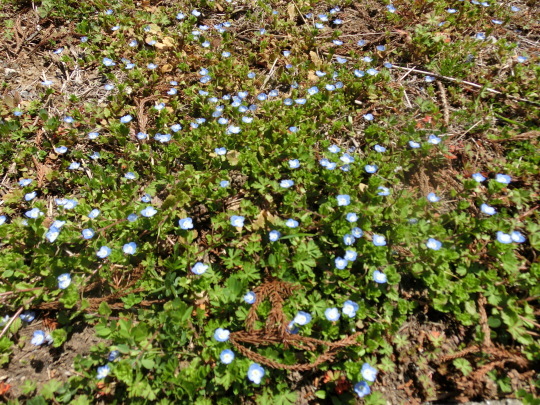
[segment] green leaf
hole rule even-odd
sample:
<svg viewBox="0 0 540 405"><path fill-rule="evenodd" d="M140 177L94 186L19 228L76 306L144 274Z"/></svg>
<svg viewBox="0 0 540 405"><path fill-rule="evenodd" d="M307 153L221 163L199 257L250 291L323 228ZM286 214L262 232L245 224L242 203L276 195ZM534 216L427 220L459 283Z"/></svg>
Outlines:
<svg viewBox="0 0 540 405"><path fill-rule="evenodd" d="M109 316L112 312L112 311L106 301L103 301L99 306L98 312L100 315Z"/></svg>
<svg viewBox="0 0 540 405"><path fill-rule="evenodd" d="M55 396L55 392L62 386L62 382L53 379L44 384L40 392L46 400L47 399L53 399Z"/></svg>
<svg viewBox="0 0 540 405"><path fill-rule="evenodd" d="M66 308L73 308L77 303L79 299L79 294L76 288L72 285L71 284L68 288L63 291L63 295L62 296L59 300L62 304L63 303Z"/></svg>
<svg viewBox="0 0 540 405"><path fill-rule="evenodd" d="M466 376L470 374L473 370L471 363L467 360L462 358L458 358L453 360L453 364L456 368L462 372L464 376Z"/></svg>
<svg viewBox="0 0 540 405"><path fill-rule="evenodd" d="M67 331L64 329L56 329L52 331L51 335L53 339L53 346L55 347L59 347L66 341L67 337Z"/></svg>
<svg viewBox="0 0 540 405"><path fill-rule="evenodd" d="M143 358L141 361L142 366L149 370L154 368L155 364L154 360L153 359Z"/></svg>

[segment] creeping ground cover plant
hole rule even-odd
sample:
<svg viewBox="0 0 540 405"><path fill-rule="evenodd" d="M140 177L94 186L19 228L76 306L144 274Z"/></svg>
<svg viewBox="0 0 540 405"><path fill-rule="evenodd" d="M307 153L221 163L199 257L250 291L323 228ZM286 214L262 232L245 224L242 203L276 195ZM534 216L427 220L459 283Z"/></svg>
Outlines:
<svg viewBox="0 0 540 405"><path fill-rule="evenodd" d="M513 398L532 404L538 395L540 292L539 130L540 80L538 9L532 2L458 1L200 1L37 1L31 4L2 0L0 46L5 57L0 111L0 400L12 404L24 403L373 404Z"/></svg>

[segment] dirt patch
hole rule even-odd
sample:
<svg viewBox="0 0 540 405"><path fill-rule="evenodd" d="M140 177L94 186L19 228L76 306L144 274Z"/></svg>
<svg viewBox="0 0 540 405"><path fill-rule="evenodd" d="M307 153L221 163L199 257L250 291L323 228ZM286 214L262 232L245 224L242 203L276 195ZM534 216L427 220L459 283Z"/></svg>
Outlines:
<svg viewBox="0 0 540 405"><path fill-rule="evenodd" d="M23 394L22 390L26 380L30 380L36 384L38 390L45 384L53 379L58 381L65 382L76 373L73 366L74 358L79 355L84 356L89 353L92 346L106 341L97 337L93 328L88 327L75 331L64 345L58 348L50 346L35 346L30 343L35 330L45 330L43 321L37 321L22 329L19 333L18 345L13 346L14 350L10 362L6 368L0 370L0 381L10 386L9 394L13 398L20 398Z"/></svg>

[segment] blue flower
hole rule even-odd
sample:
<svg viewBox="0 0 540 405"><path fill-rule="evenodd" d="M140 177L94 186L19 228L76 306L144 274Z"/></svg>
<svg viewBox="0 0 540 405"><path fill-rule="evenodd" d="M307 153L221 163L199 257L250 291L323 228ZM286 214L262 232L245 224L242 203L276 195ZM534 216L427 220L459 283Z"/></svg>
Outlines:
<svg viewBox="0 0 540 405"><path fill-rule="evenodd" d="M43 215L43 212L41 211L37 208L34 208L30 210L25 212L25 216L29 218L34 219L38 218L38 217Z"/></svg>
<svg viewBox="0 0 540 405"><path fill-rule="evenodd" d="M372 76L376 75L379 72L376 69L372 68L369 69L365 72Z"/></svg>
<svg viewBox="0 0 540 405"><path fill-rule="evenodd" d="M86 239L91 239L94 235L95 234L93 230L94 229L88 228L87 229L83 229L82 234L83 238Z"/></svg>
<svg viewBox="0 0 540 405"><path fill-rule="evenodd" d="M151 201L151 196L147 193L145 194L141 197L141 202L148 203L152 202Z"/></svg>
<svg viewBox="0 0 540 405"><path fill-rule="evenodd" d="M373 279L376 283L383 284L387 282L387 277L385 274L378 270L375 270L373 274Z"/></svg>
<svg viewBox="0 0 540 405"><path fill-rule="evenodd" d="M99 133L97 132L91 132L89 133L88 134L88 138L92 140L94 140L98 138L99 137Z"/></svg>
<svg viewBox="0 0 540 405"><path fill-rule="evenodd" d="M45 236L50 243L51 241L51 243L55 241L59 235L60 229L56 228L58 227L51 226Z"/></svg>
<svg viewBox="0 0 540 405"><path fill-rule="evenodd" d="M295 169L300 167L300 161L297 159L292 159L288 161L289 166L291 169Z"/></svg>
<svg viewBox="0 0 540 405"><path fill-rule="evenodd" d="M416 149L421 147L420 143L411 140L410 142L409 140L409 145L412 149Z"/></svg>
<svg viewBox="0 0 540 405"><path fill-rule="evenodd" d="M433 250L440 250L442 246L442 243L439 241L435 239L431 238L430 237L426 243L426 247Z"/></svg>
<svg viewBox="0 0 540 405"><path fill-rule="evenodd" d="M281 236L281 234L280 232L276 230L271 230L269 234L269 240L272 242L278 241Z"/></svg>
<svg viewBox="0 0 540 405"><path fill-rule="evenodd" d="M280 186L283 188L289 188L293 186L294 185L294 181L289 179L285 179L287 180L283 180L280 182Z"/></svg>
<svg viewBox="0 0 540 405"><path fill-rule="evenodd" d="M36 191L32 191L34 192L26 193L24 197L25 201L30 201L35 198L37 194Z"/></svg>
<svg viewBox="0 0 540 405"><path fill-rule="evenodd" d="M255 303L256 299L256 296L254 292L252 291L250 291L246 293L243 298L246 303L251 304Z"/></svg>
<svg viewBox="0 0 540 405"><path fill-rule="evenodd" d="M307 324L311 321L312 317L309 313L303 311L299 311L294 318L292 322L298 325L303 326Z"/></svg>
<svg viewBox="0 0 540 405"><path fill-rule="evenodd" d="M106 246L102 246L98 251L96 254L98 257L103 259L109 256L111 252L111 250L110 248Z"/></svg>
<svg viewBox="0 0 540 405"><path fill-rule="evenodd" d="M34 331L33 336L30 343L36 346L39 346L46 342L48 343L52 343L52 337L41 330L38 330Z"/></svg>
<svg viewBox="0 0 540 405"><path fill-rule="evenodd" d="M440 201L440 197L438 197L435 193L431 192L426 197L428 201L434 203Z"/></svg>
<svg viewBox="0 0 540 405"><path fill-rule="evenodd" d="M325 167L326 167L326 169L330 170L334 170L336 167L338 165L334 162L328 162Z"/></svg>
<svg viewBox="0 0 540 405"><path fill-rule="evenodd" d="M424 82L430 83L436 80L436 78L432 76L428 75L426 75L424 79L426 81Z"/></svg>
<svg viewBox="0 0 540 405"><path fill-rule="evenodd" d="M230 218L230 222L232 226L237 227L243 227L245 218L242 216L238 216L234 215Z"/></svg>
<svg viewBox="0 0 540 405"><path fill-rule="evenodd" d="M154 139L162 143L165 143L170 141L171 139L171 134L166 134L156 133L154 137Z"/></svg>
<svg viewBox="0 0 540 405"><path fill-rule="evenodd" d="M353 157L347 153L344 153L340 158L340 160L346 164L350 164L354 162L354 157Z"/></svg>
<svg viewBox="0 0 540 405"><path fill-rule="evenodd" d="M372 165L365 165L364 168L366 172L372 174L377 172L378 168L378 166L374 164Z"/></svg>
<svg viewBox="0 0 540 405"><path fill-rule="evenodd" d="M224 180L220 181L220 187L224 188L229 186L230 184L231 183L227 180Z"/></svg>
<svg viewBox="0 0 540 405"><path fill-rule="evenodd" d="M503 184L508 184L511 182L511 178L509 175L501 174L497 174L495 178L495 182L496 181Z"/></svg>
<svg viewBox="0 0 540 405"><path fill-rule="evenodd" d="M496 235L497 239L500 243L507 244L512 243L512 238L510 234L507 234L500 231L498 231Z"/></svg>
<svg viewBox="0 0 540 405"><path fill-rule="evenodd" d="M346 246L350 246L354 244L355 242L355 237L351 234L345 234L343 238L343 242Z"/></svg>
<svg viewBox="0 0 540 405"><path fill-rule="evenodd" d="M71 283L71 277L69 273L64 273L57 277L58 284L58 288L61 289L66 289Z"/></svg>
<svg viewBox="0 0 540 405"><path fill-rule="evenodd" d="M192 218L188 217L179 220L179 225L181 229L186 230L193 229L193 223Z"/></svg>
<svg viewBox="0 0 540 405"><path fill-rule="evenodd" d="M51 228L55 228L60 229L65 225L66 221L56 220L52 223Z"/></svg>
<svg viewBox="0 0 540 405"><path fill-rule="evenodd" d="M327 308L325 311L325 316L328 321L334 322L338 320L339 320L340 316L339 310L337 308L333 307L334 308Z"/></svg>
<svg viewBox="0 0 540 405"><path fill-rule="evenodd" d="M385 236L374 234L373 233L372 240L373 244L376 246L385 246L387 243L385 237Z"/></svg>
<svg viewBox="0 0 540 405"><path fill-rule="evenodd" d="M380 196L386 196L390 195L390 190L388 188L383 186L379 186L378 189L379 190L380 190L377 194Z"/></svg>
<svg viewBox="0 0 540 405"><path fill-rule="evenodd" d="M130 122L132 120L132 116L128 114L129 115L126 115L120 118L120 122L125 124Z"/></svg>
<svg viewBox="0 0 540 405"><path fill-rule="evenodd" d="M120 352L117 350L112 350L108 355L107 360L110 362L112 362L120 356Z"/></svg>
<svg viewBox="0 0 540 405"><path fill-rule="evenodd" d="M7 221L7 217L4 215L0 215L0 225L2 225Z"/></svg>
<svg viewBox="0 0 540 405"><path fill-rule="evenodd" d="M144 209L140 211L140 214L145 217L153 217L157 212L157 210L151 206L149 206Z"/></svg>
<svg viewBox="0 0 540 405"><path fill-rule="evenodd" d="M123 176L127 179L131 180L136 179L136 175L132 172L128 172Z"/></svg>
<svg viewBox="0 0 540 405"><path fill-rule="evenodd" d="M496 214L497 211L496 210L494 207L490 206L487 204L483 203L480 208L481 212L487 215L491 215L489 216Z"/></svg>
<svg viewBox="0 0 540 405"><path fill-rule="evenodd" d="M365 396L369 395L371 392L371 390L368 384L364 381L359 381L361 382L356 383L354 387L354 390L359 397L362 398ZM394 7L390 5L386 7Z"/></svg>
<svg viewBox="0 0 540 405"><path fill-rule="evenodd" d="M330 151L332 153L339 153L341 149L336 145L334 144L329 147L328 146L328 151Z"/></svg>
<svg viewBox="0 0 540 405"><path fill-rule="evenodd" d="M130 242L126 244L124 244L123 248L123 252L126 254L132 255L135 254L137 246L135 242Z"/></svg>
<svg viewBox="0 0 540 405"><path fill-rule="evenodd" d="M290 228L294 228L298 227L299 223L299 222L293 219L288 219L285 223L286 226Z"/></svg>
<svg viewBox="0 0 540 405"><path fill-rule="evenodd" d="M367 363L362 364L361 372L362 376L366 381L373 382L375 381L377 374L377 370L373 367Z"/></svg>
<svg viewBox="0 0 540 405"><path fill-rule="evenodd" d="M486 178L480 173L476 173L471 176L475 181L476 181L480 183L486 180Z"/></svg>
<svg viewBox="0 0 540 405"><path fill-rule="evenodd" d="M55 147L54 149L57 154L63 154L67 152L68 148L65 146L57 146L59 147Z"/></svg>
<svg viewBox="0 0 540 405"><path fill-rule="evenodd" d="M346 220L349 222L356 222L358 219L358 217L356 213L348 213L346 216Z"/></svg>
<svg viewBox="0 0 540 405"><path fill-rule="evenodd" d="M72 162L68 168L70 170L76 170L80 168L80 163L76 162Z"/></svg>
<svg viewBox="0 0 540 405"><path fill-rule="evenodd" d="M350 196L345 194L343 195L338 195L336 198L338 206L346 206L350 204Z"/></svg>
<svg viewBox="0 0 540 405"><path fill-rule="evenodd" d="M201 262L197 262L191 269L192 273L197 274L195 275L200 275L206 272L206 270L210 267L207 265L205 265Z"/></svg>
<svg viewBox="0 0 540 405"><path fill-rule="evenodd" d="M357 257L357 252L350 250L346 250L345 252L344 259L351 262L355 261Z"/></svg>
<svg viewBox="0 0 540 405"><path fill-rule="evenodd" d="M436 136L437 135L431 134L430 134L427 141L429 144L436 145L440 143L441 142L441 138Z"/></svg>
<svg viewBox="0 0 540 405"><path fill-rule="evenodd" d="M224 342L228 340L229 340L230 332L229 330L222 328L217 328L215 331L214 335L214 339L218 341L219 342Z"/></svg>
<svg viewBox="0 0 540 405"><path fill-rule="evenodd" d="M226 154L227 153L227 149L224 147L220 147L222 148L215 148L214 151L217 155L222 156Z"/></svg>
<svg viewBox="0 0 540 405"><path fill-rule="evenodd" d="M337 257L335 260L335 267L340 270L341 270L345 269L348 263L349 262L345 259L341 257Z"/></svg>
<svg viewBox="0 0 540 405"><path fill-rule="evenodd" d="M227 128L226 133L227 134L237 134L241 132L241 128L238 126L231 125Z"/></svg>
<svg viewBox="0 0 540 405"><path fill-rule="evenodd" d="M28 186L28 185L32 183L33 180L31 179L22 179L19 181L19 185L22 187Z"/></svg>
<svg viewBox="0 0 540 405"><path fill-rule="evenodd" d="M369 113L363 115L363 118L368 121L373 121L374 119L374 118L373 114Z"/></svg>
<svg viewBox="0 0 540 405"><path fill-rule="evenodd" d="M228 349L224 349L220 354L220 361L224 364L229 364L234 360L235 356L234 352L232 350Z"/></svg>
<svg viewBox="0 0 540 405"><path fill-rule="evenodd" d="M254 383L259 385L261 381L265 374L265 370L257 363L252 363L249 367L247 374L248 379Z"/></svg>
<svg viewBox="0 0 540 405"><path fill-rule="evenodd" d="M526 241L526 237L519 232L518 231L514 231L510 234L512 241L513 241L517 243L522 243Z"/></svg>
<svg viewBox="0 0 540 405"><path fill-rule="evenodd" d="M349 300L347 300L343 305L342 311L344 315L346 315L350 317L348 318L352 318L356 316L356 311L358 310L359 306L356 302Z"/></svg>
<svg viewBox="0 0 540 405"><path fill-rule="evenodd" d="M102 64L108 67L116 65L115 64L115 63L112 59L104 57L102 62L104 63Z"/></svg>
<svg viewBox="0 0 540 405"><path fill-rule="evenodd" d="M318 93L319 91L318 87L316 86L314 86L312 87L308 89L307 88L307 93L310 95L314 95Z"/></svg>
<svg viewBox="0 0 540 405"><path fill-rule="evenodd" d="M23 313L19 315L20 319L25 322L28 323L32 322L35 318L35 312L31 311L24 311Z"/></svg>
<svg viewBox="0 0 540 405"><path fill-rule="evenodd" d="M106 378L110 372L110 368L108 365L106 365L102 366L97 368L97 373L96 377L98 380Z"/></svg>
<svg viewBox="0 0 540 405"><path fill-rule="evenodd" d="M363 236L363 232L361 228L357 227L354 227L351 231L351 233L355 238L359 238Z"/></svg>

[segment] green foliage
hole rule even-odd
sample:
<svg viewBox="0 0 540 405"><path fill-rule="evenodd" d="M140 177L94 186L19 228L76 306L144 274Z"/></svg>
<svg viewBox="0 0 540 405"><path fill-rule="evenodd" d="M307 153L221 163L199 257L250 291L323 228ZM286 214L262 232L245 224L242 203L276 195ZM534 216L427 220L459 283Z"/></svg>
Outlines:
<svg viewBox="0 0 540 405"><path fill-rule="evenodd" d="M100 82L93 95L61 93L61 86L36 85L32 102L0 101L0 166L2 170L0 245L0 323L5 324L19 307L57 318L58 327L48 332L56 349L75 338L75 325L83 325L102 341L75 358L75 376L40 386L28 379L20 389L28 403L92 403L100 397L104 402L226 404L243 402L293 404L300 400L302 386L315 385L314 396L329 403L353 403L356 395L347 385L362 380L362 363L370 363L383 375L403 371L399 354L418 351L412 338L403 333L403 326L418 318L468 330L466 345L484 342L483 310L487 313L490 338L500 346L517 346L532 364L540 359L536 335L540 270L539 181L538 116L529 103L515 101L516 97L538 103L539 60L516 63L516 48L490 18L507 22L514 16L509 9L443 1L395 2L399 12L391 12L381 0L371 18L382 33L375 43L359 45L337 29L315 29L304 14L321 12L323 5L312 2L276 6L264 1L241 7L209 1L144 5L128 0L113 5L103 1L44 0L36 4L39 17L56 22L75 22L74 51L51 56L65 69L94 71ZM314 342L338 342L357 332L356 344L345 345L314 371L299 375L263 364L266 373L259 385L246 377L253 360L241 353L231 341L220 342L213 336L218 327L240 333L250 321L260 330L274 314L271 300L259 301L255 312L243 296L276 280L295 286L290 295L273 292L272 298L281 305L284 327ZM269 363L295 364L312 362L327 349L328 344L289 345L280 337L245 344ZM0 339L0 366L7 367L18 349L48 350L32 346L22 319L16 318ZM425 372L447 348L445 334L432 335L415 367ZM455 358L448 367L467 378L486 358ZM433 382L426 372L416 382L426 402L437 398ZM365 403L379 405L388 401L377 389L380 375ZM513 387L507 376L491 373L502 395ZM199 26L214 21L235 21L222 33ZM506 243L496 236L519 231L526 240ZM353 2L340 3L339 18L356 14ZM219 358L224 349L232 349L237 357L228 365ZM304 325L294 320L299 311L309 312L313 319ZM359 306L351 317L342 309L349 299ZM325 314L328 308L338 308L340 319L332 322ZM67 273L72 278L68 287L60 287L58 277ZM260 101L256 95L279 89L278 95ZM510 185L495 180L498 173L511 175ZM482 203L496 208L495 216L481 212ZM242 227L231 224L233 215L245 217ZM51 239L51 226L55 220L64 222ZM527 391L517 393L525 402L536 403ZM108 365L108 374L97 382L98 369ZM337 195L349 195L350 204L339 205ZM470 179L473 172L487 176L483 183ZM424 71L435 74L439 83L426 81ZM267 29L237 29L234 22ZM62 204L62 198L77 200L73 209ZM192 218L193 228L179 226L184 218ZM492 87L515 98L495 97ZM133 255L124 249L129 242L137 243ZM331 42L334 38L349 41L344 48ZM426 198L431 191L441 198L435 203ZM111 249L110 255L99 257L103 245ZM480 88L459 83L461 79L480 84ZM34 218L27 214L32 208L43 213ZM28 177L34 182L20 187L19 181ZM143 215L148 206L155 208L155 215ZM103 58L111 58L117 65L105 66ZM365 165L377 165L376 173L369 173ZM190 13L195 7L204 14L199 18ZM299 159L300 167L291 168L290 160ZM270 231L280 231L277 240L270 239ZM473 37L483 31L490 41ZM113 90L102 90L103 83L114 85ZM81 231L90 229L95 233L87 238ZM357 257L339 264L346 254ZM430 134L441 142L426 142ZM47 52L60 46L50 42ZM431 238L442 245L433 249Z"/></svg>

